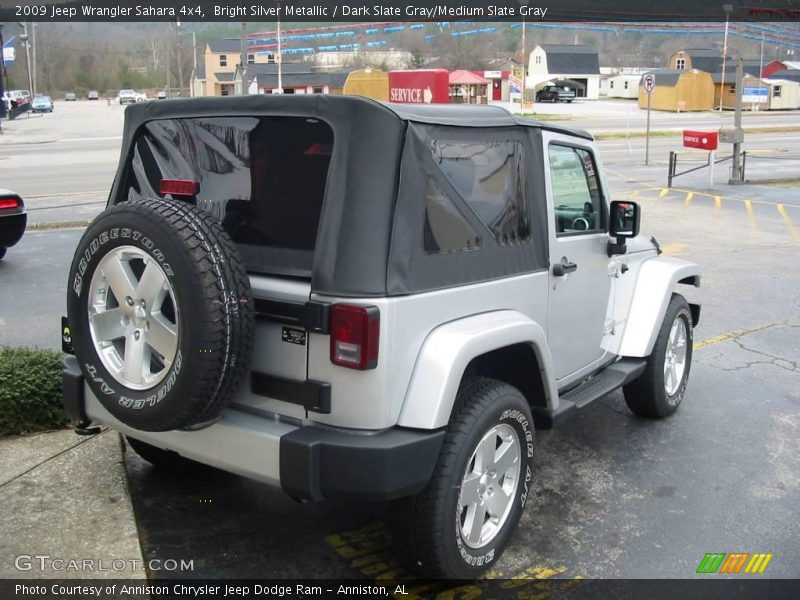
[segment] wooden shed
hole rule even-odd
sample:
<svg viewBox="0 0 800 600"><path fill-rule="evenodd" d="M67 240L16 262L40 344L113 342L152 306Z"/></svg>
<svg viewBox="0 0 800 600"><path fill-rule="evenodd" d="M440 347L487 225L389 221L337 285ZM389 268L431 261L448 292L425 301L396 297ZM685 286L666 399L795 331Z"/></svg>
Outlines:
<svg viewBox="0 0 800 600"><path fill-rule="evenodd" d="M735 110L737 94L736 87L736 73L725 72L725 81L723 82L721 73L712 74L715 88L714 97L714 107L720 107L720 99L722 99L722 109ZM743 78L742 87L746 90L749 88L767 88L768 84L761 79L750 75L745 75ZM753 110L754 106L759 110L764 110L768 109L768 102L766 97L764 102L754 103L746 100L742 103L743 110Z"/></svg>
<svg viewBox="0 0 800 600"><path fill-rule="evenodd" d="M648 72L655 77L655 88L651 96L651 109L656 110L675 112L712 110L714 106L714 82L711 74L698 70L658 69ZM648 103L647 95L640 82L639 88L638 103L640 108L646 108Z"/></svg>
<svg viewBox="0 0 800 600"><path fill-rule="evenodd" d="M387 72L377 69L367 68L350 72L345 82L343 90L344 94L364 96L379 101L389 101L389 77Z"/></svg>
<svg viewBox="0 0 800 600"><path fill-rule="evenodd" d="M781 110L796 109L800 108L800 82L781 79L765 79L763 83L769 86L769 93L768 110Z"/></svg>
<svg viewBox="0 0 800 600"><path fill-rule="evenodd" d="M638 97L638 89L641 78L641 74L618 74L607 78L607 97L612 98L621 98L634 99Z"/></svg>

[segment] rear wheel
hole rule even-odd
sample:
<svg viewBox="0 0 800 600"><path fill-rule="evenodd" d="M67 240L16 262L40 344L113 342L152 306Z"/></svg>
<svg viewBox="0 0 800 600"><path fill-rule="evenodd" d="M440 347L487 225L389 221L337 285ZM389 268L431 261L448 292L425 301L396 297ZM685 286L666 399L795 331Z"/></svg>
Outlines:
<svg viewBox="0 0 800 600"><path fill-rule="evenodd" d="M7 251L7 249L2 247L0 247L0 259L1 261L4 257Z"/></svg>
<svg viewBox="0 0 800 600"><path fill-rule="evenodd" d="M693 323L690 309L687 302L681 295L673 294L668 307L658 336L644 372L639 378L624 387L624 396L629 409L637 415L649 418L662 418L670 415L677 410L684 396L691 366L693 337Z"/></svg>
<svg viewBox="0 0 800 600"><path fill-rule="evenodd" d="M477 378L464 383L459 393L436 469L426 489L417 496L402 501L402 515L396 535L403 556L408 558L412 568L424 576L451 579L473 579L479 576L500 557L516 528L529 493L533 470L533 423L527 401L517 389L496 380Z"/></svg>

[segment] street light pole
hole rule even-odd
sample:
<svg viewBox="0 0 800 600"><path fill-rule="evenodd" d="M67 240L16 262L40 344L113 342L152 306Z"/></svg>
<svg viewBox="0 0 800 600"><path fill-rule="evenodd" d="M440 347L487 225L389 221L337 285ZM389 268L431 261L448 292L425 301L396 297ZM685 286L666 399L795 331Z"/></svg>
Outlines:
<svg viewBox="0 0 800 600"><path fill-rule="evenodd" d="M722 6L726 16L723 47L722 64L722 80L720 90L720 99L719 112L722 112L724 102L725 76L727 57L727 49L729 26L729 18L733 8L731 4L726 4Z"/></svg>
<svg viewBox="0 0 800 600"><path fill-rule="evenodd" d="M282 75L282 51L281 28L281 22L280 18L283 4L282 0L278 0L277 32L277 58L278 66L277 70L278 80L278 89L273 92L274 93L283 94Z"/></svg>
<svg viewBox="0 0 800 600"><path fill-rule="evenodd" d="M182 97L183 87L184 87L182 54L181 25L180 19L177 19L176 25L177 37L177 59L178 63L179 85L179 97Z"/></svg>

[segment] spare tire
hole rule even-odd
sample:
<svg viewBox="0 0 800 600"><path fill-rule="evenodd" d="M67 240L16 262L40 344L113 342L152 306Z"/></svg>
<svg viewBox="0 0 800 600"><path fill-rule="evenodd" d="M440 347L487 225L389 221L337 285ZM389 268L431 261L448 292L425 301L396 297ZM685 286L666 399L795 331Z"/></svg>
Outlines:
<svg viewBox="0 0 800 600"><path fill-rule="evenodd" d="M195 206L178 200L131 200L116 205L100 214L89 226L80 241L70 269L67 306L75 353L90 387L102 405L116 418L130 427L145 431L161 431L202 426L216 420L248 372L253 343L254 313L249 281L236 247L217 219Z"/></svg>

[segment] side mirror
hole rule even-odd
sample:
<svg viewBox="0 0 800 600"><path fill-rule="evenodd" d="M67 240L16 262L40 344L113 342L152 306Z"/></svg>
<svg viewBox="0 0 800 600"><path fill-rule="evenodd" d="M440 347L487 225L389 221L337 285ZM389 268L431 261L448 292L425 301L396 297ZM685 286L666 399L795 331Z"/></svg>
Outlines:
<svg viewBox="0 0 800 600"><path fill-rule="evenodd" d="M608 248L608 253L610 257L617 254L625 254L626 250L625 241L628 238L632 238L638 236L640 227L640 211L637 203L626 201L612 201L610 207L609 230L609 234L616 238L616 242L609 241Z"/></svg>

